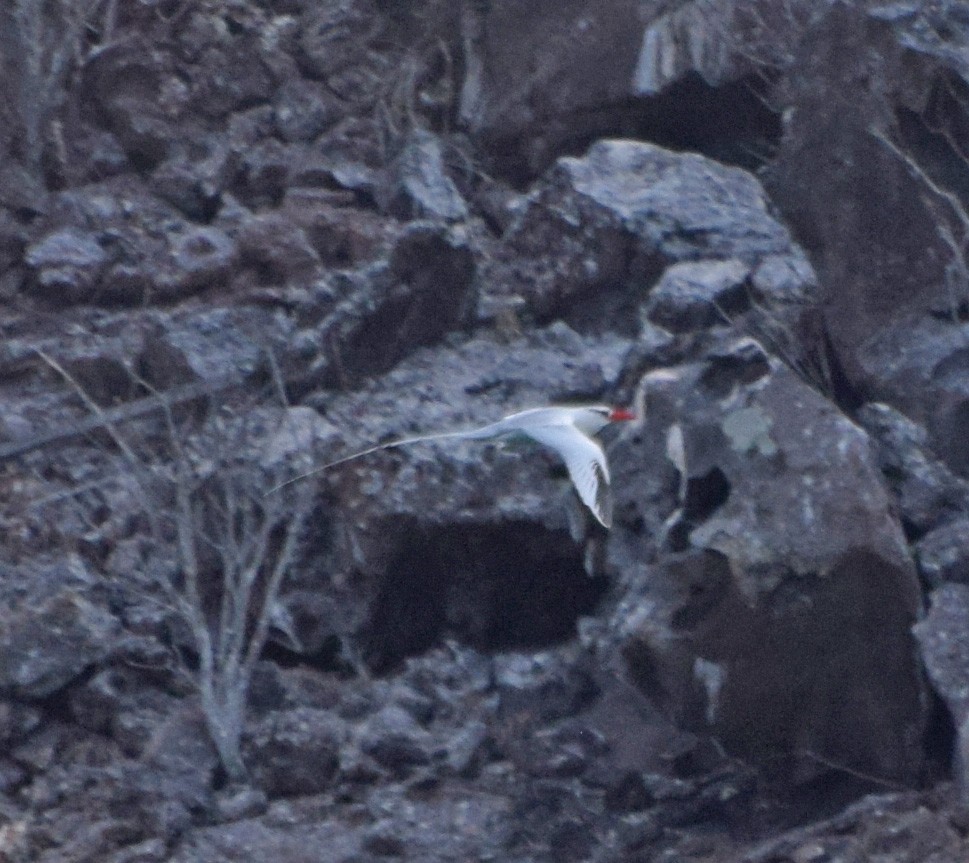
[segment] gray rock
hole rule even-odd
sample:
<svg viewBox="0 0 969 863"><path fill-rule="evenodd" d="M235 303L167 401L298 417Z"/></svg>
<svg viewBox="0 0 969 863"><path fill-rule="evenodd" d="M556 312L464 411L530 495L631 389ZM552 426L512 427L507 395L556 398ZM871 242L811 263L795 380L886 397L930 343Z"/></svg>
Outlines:
<svg viewBox="0 0 969 863"><path fill-rule="evenodd" d="M463 30L466 64L459 105L461 122L483 142L494 143L512 151L512 161L522 163L523 173L540 172L548 163L550 153L559 152L563 141L587 140L608 130L608 117L603 117L603 106L622 102L629 94L645 17L639 5L628 0L591 3L586 0L570 0L557 6L553 16L542 6L524 8L514 3L473 4L466 9Z"/></svg>
<svg viewBox="0 0 969 863"><path fill-rule="evenodd" d="M941 526L924 536L915 546L915 552L920 572L930 587L937 588L948 582L956 582L969 584L969 519L962 518Z"/></svg>
<svg viewBox="0 0 969 863"><path fill-rule="evenodd" d="M474 300L474 259L469 238L462 230L425 222L414 222L396 239L387 264L349 275L341 280L345 297L315 330L312 340L323 352L304 374L318 385L359 383L361 378L386 371L419 347L437 343L448 333L465 326L470 321Z"/></svg>
<svg viewBox="0 0 969 863"><path fill-rule="evenodd" d="M893 368L910 360L888 350L888 343L937 317L956 323L966 302L963 254L955 251L950 238L962 235L963 225L945 201L950 195L958 197L965 178L950 176L943 167L953 161L949 143L933 149L926 141L950 138L952 117L965 113L936 110L933 97L939 74L965 82L964 52L969 42L969 33L952 6L935 18L926 8L894 20L878 15L876 8L834 2L798 44L793 67L784 87L786 122L777 153L764 177L772 197L811 256L825 289L824 317L828 336L848 383L922 421L909 407L922 399L893 378ZM935 348L917 336L906 349L917 353ZM844 200L865 200L865 206L844 211ZM944 19L947 38L939 41L934 28ZM870 356L885 346L883 365ZM886 379L899 400L880 389Z"/></svg>
<svg viewBox="0 0 969 863"><path fill-rule="evenodd" d="M282 350L289 332L288 322L267 310L253 307L194 309L153 316L152 325L137 358L140 375L149 383L160 389L191 382L209 381L215 389L230 379L240 381L251 375L264 364L267 350Z"/></svg>
<svg viewBox="0 0 969 863"><path fill-rule="evenodd" d="M0 701L0 740L7 744L13 741L18 741L37 729L43 719L42 713L38 708L19 702L7 699Z"/></svg>
<svg viewBox="0 0 969 863"><path fill-rule="evenodd" d="M901 517L915 534L924 534L945 522L957 517L969 503L969 483L953 474L936 456L929 444L928 434L925 428L886 404L872 403L862 407L858 413L858 421L872 437L879 466L897 502Z"/></svg>
<svg viewBox="0 0 969 863"><path fill-rule="evenodd" d="M816 2L786 2L783 8L757 3L748 8L737 4L735 0L716 0L702 3L692 2L676 5L650 21L644 29L631 88L634 95L654 97L692 76L697 76L711 87L723 86L755 69L787 70L794 64L798 47L808 29L822 17L831 0Z"/></svg>
<svg viewBox="0 0 969 863"><path fill-rule="evenodd" d="M173 275L167 282L159 281L158 286L166 292L166 296L187 294L215 285L226 279L238 259L238 251L235 241L217 228L206 226L189 227L172 239L170 251Z"/></svg>
<svg viewBox="0 0 969 863"><path fill-rule="evenodd" d="M922 319L904 319L894 324L886 324L873 336L854 348L853 357L865 381L865 387L876 400L888 403L924 427L928 433L928 443L935 455L957 474L969 478L969 448L963 432L969 411L969 326L927 316Z"/></svg>
<svg viewBox="0 0 969 863"><path fill-rule="evenodd" d="M163 839L153 838L124 847L104 858L105 863L163 863L169 856L168 848Z"/></svg>
<svg viewBox="0 0 969 863"><path fill-rule="evenodd" d="M123 709L131 706L132 698L129 690L133 685L133 675L127 674L122 670L112 668L99 671L81 686L73 689L68 697L72 716L83 727L91 731L103 733L110 730L114 717Z"/></svg>
<svg viewBox="0 0 969 863"><path fill-rule="evenodd" d="M141 762L134 772L135 785L145 793L158 793L187 810L206 811L212 804L212 786L218 763L217 754L197 704L190 702L187 706L183 703L173 711L169 703L167 713L157 711L150 737L142 741ZM144 695L151 698L150 691Z"/></svg>
<svg viewBox="0 0 969 863"><path fill-rule="evenodd" d="M116 42L103 51L93 52L83 69L83 87L92 105L101 115L133 164L153 166L161 162L182 136L175 116L189 103L190 91L184 85L173 81L167 52L155 50L140 33L131 39Z"/></svg>
<svg viewBox="0 0 969 863"><path fill-rule="evenodd" d="M266 56L274 50L269 40L262 39L255 32L246 32L227 40L218 32L210 43L203 48L194 66L191 106L195 113L220 121L233 112L268 101L273 91L273 77L266 61L272 59Z"/></svg>
<svg viewBox="0 0 969 863"><path fill-rule="evenodd" d="M315 78L328 80L346 67L366 63L368 38L377 34L377 18L372 3L367 0L325 0L325 2L307 6L301 17L299 44L301 51L300 60L306 72Z"/></svg>
<svg viewBox="0 0 969 863"><path fill-rule="evenodd" d="M616 486L616 522L607 550L610 565L621 574L620 601L612 617L613 635L635 681L680 724L713 731L728 750L757 761L787 757L796 767L790 777L810 778L819 768L812 756L883 777L916 776L922 755L916 741L927 715L918 664L907 635L920 607L918 584L901 527L893 515L866 435L786 367L751 351L751 342L744 340L713 352L706 361L648 374L641 383L646 416L641 430L629 429L613 450L613 471L625 480ZM651 537L636 524L654 525L656 503L668 506L666 523ZM681 446L670 446L671 430L677 428Z"/></svg>
<svg viewBox="0 0 969 863"><path fill-rule="evenodd" d="M27 248L25 255L26 264L34 270L39 287L43 292L44 299L54 302L77 302L89 299L95 290L101 275L109 260L109 255L93 233L72 228L65 228L53 232Z"/></svg>
<svg viewBox="0 0 969 863"><path fill-rule="evenodd" d="M82 185L89 182L97 182L132 169L119 140L111 133L102 128L88 126L84 124L67 142L69 157L67 168L69 179L68 185Z"/></svg>
<svg viewBox="0 0 969 863"><path fill-rule="evenodd" d="M303 707L268 714L247 731L244 746L244 758L256 784L270 796L296 796L322 793L330 788L336 776L341 750L348 736L347 725L331 711Z"/></svg>
<svg viewBox="0 0 969 863"><path fill-rule="evenodd" d="M789 234L769 212L766 196L759 183L749 174L691 154L677 154L646 143L624 140L608 140L595 143L583 158L561 158L548 178L549 186L558 185L567 195L566 202L574 211L587 203L613 224L636 236L651 251L659 251L671 260L696 258L705 252L709 258L734 255L743 260L756 260L759 256L789 251L792 247Z"/></svg>
<svg viewBox="0 0 969 863"><path fill-rule="evenodd" d="M475 774L480 767L482 761L486 755L485 750L489 734L488 726L480 720L475 720L470 723L452 738L447 748L447 766L458 776L469 777Z"/></svg>
<svg viewBox="0 0 969 863"><path fill-rule="evenodd" d="M632 92L640 96L656 96L688 74L698 74L710 85L721 84L737 73L736 58L731 56L730 34L724 27L730 19L733 3L729 0L705 4L688 3L677 6L649 22L644 31L632 81Z"/></svg>
<svg viewBox="0 0 969 863"><path fill-rule="evenodd" d="M312 141L337 120L340 114L335 97L320 84L298 78L286 82L276 90L274 97L274 118L277 131L284 140L290 143Z"/></svg>
<svg viewBox="0 0 969 863"><path fill-rule="evenodd" d="M595 694L595 686L588 674L579 667L574 658L564 653L548 651L536 654L513 654L495 659L495 684L498 696L498 715L513 725L525 726L531 723L545 723L576 715Z"/></svg>
<svg viewBox="0 0 969 863"><path fill-rule="evenodd" d="M408 138L401 153L390 168L391 178L385 206L387 210L404 219L423 218L447 221L460 221L468 218L469 211L466 203L446 171L441 140L436 136L423 130L415 130Z"/></svg>
<svg viewBox="0 0 969 863"><path fill-rule="evenodd" d="M962 584L946 584L931 592L929 613L913 629L920 648L922 658L933 686L945 702L951 714L957 733L957 748L954 769L964 797L969 795L969 587Z"/></svg>
<svg viewBox="0 0 969 863"><path fill-rule="evenodd" d="M335 500L332 511L338 523L330 568L360 573L353 586L336 585L330 595L334 612L327 626L354 638L371 668L386 668L452 634L482 650L509 644L545 644L569 636L577 616L592 608L604 585L585 574L581 548L567 539L571 522L580 534L590 526L555 456L536 448L518 452L460 443L454 446L426 444L369 455L318 475ZM561 324L513 341L482 337L453 348L419 351L360 392L343 396L322 393L309 400L341 431L343 441L331 451L331 459L395 437L483 424L523 407L558 402L602 400L616 385L630 344L623 339L583 337ZM552 565L559 574L551 585L544 576Z"/></svg>
<svg viewBox="0 0 969 863"><path fill-rule="evenodd" d="M650 321L671 331L679 333L729 323L731 313L735 314L749 305L749 300L745 295L745 281L750 277L750 267L737 260L686 262L675 264L668 268L650 292L644 311Z"/></svg>
<svg viewBox="0 0 969 863"><path fill-rule="evenodd" d="M283 143L274 138L257 135L256 140L236 153L236 170L228 190L247 206L254 210L274 207L280 202L285 194L295 155L291 146Z"/></svg>
<svg viewBox="0 0 969 863"><path fill-rule="evenodd" d="M791 317L777 300L796 288L801 301L812 282L810 268L782 225L771 215L763 189L751 175L691 154L677 154L640 141L606 140L595 143L583 158L564 157L537 183L504 236L497 263L488 268L490 280L501 287L490 291L521 296L540 319L561 314L568 322L583 320L584 329L629 331L637 329L637 306L646 299L645 293L670 264L708 261L710 266L756 269L766 262L789 259L791 271L806 274L799 280L762 280L771 286L781 321ZM629 285L643 286L640 297ZM787 304L794 307L796 298L788 296Z"/></svg>
<svg viewBox="0 0 969 863"><path fill-rule="evenodd" d="M212 135L183 143L151 173L150 186L154 194L170 203L188 218L198 222L208 222L220 208L223 193L231 178L232 162L230 147L223 137Z"/></svg>
<svg viewBox="0 0 969 863"><path fill-rule="evenodd" d="M417 766L430 763L430 738L427 731L419 725L410 712L394 704L383 708L365 722L359 733L359 745L361 750L372 758L382 767L398 774L405 773Z"/></svg>
<svg viewBox="0 0 969 863"><path fill-rule="evenodd" d="M337 428L311 408L305 407L290 407L279 418L274 431L265 443L260 462L267 469L277 468L284 462L292 464L299 458L311 458L321 442L335 441L339 436ZM312 466L307 463L306 470Z"/></svg>
<svg viewBox="0 0 969 863"><path fill-rule="evenodd" d="M540 5L525 9L516 3L498 1L466 8L462 28L465 67L459 105L461 121L484 147L500 155L502 164L518 177L540 173L555 156L579 142L616 134L616 130L632 126L652 139L686 136L700 128L693 143L701 147L719 146L732 134L724 125L752 122L745 114L757 111L737 107L738 93L727 90L746 75L786 72L794 65L807 30L828 10L829 2L785 2L782 8L768 2L745 4L730 0L645 5L623 0L568 0L557 5L553 17ZM732 108L726 124L713 117L697 117L711 108L704 88L724 88ZM759 128L749 133L751 138L765 133ZM705 131L716 125L718 134L711 136Z"/></svg>
<svg viewBox="0 0 969 863"><path fill-rule="evenodd" d="M224 821L235 821L245 818L250 818L258 816L264 813L268 807L268 799L264 790L248 787L232 788L217 796L215 806L218 817Z"/></svg>
<svg viewBox="0 0 969 863"><path fill-rule="evenodd" d="M431 795L405 795L394 789L373 795L355 811L355 818L320 813L318 808L288 801L274 803L265 817L210 827L200 827L184 838L171 858L172 863L204 863L211 860L249 857L281 860L298 859L308 848L325 849L326 860L343 861L373 859L376 851L404 849L404 858L436 863L467 859L493 860L512 859L507 850L516 844L512 801L505 795L480 790L462 782Z"/></svg>
<svg viewBox="0 0 969 863"><path fill-rule="evenodd" d="M301 284L308 282L320 266L320 256L308 238L306 230L290 216L276 212L246 216L239 227L239 243L245 265L258 268L261 282L280 285Z"/></svg>
<svg viewBox="0 0 969 863"><path fill-rule="evenodd" d="M6 612L0 624L0 689L20 698L44 698L61 690L89 668L104 660L111 652L120 629L119 620L87 598L85 589L63 570L55 567L43 572L25 573L8 569L6 576L7 583L19 581L27 590L20 595L9 587L4 591Z"/></svg>
<svg viewBox="0 0 969 863"><path fill-rule="evenodd" d="M236 261L235 242L216 227L191 225L167 202L151 194L129 177L121 177L62 192L51 199L50 224L71 226L55 233L52 240L32 249L40 287L62 292L62 301L79 302L141 303L147 295L159 299L178 299L224 279Z"/></svg>

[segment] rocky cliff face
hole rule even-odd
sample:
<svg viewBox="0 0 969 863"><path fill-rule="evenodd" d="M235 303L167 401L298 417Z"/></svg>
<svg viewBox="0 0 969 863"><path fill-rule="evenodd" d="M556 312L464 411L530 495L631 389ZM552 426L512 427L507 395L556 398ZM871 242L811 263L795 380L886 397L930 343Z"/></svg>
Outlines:
<svg viewBox="0 0 969 863"><path fill-rule="evenodd" d="M968 651L969 421L969 22L962 4L751 0L700 2L338 2L74 3L16 0L0 13L0 597L0 861L411 860L668 860L965 859ZM632 406L638 418L600 435L611 466L615 525L607 532L581 506L554 452L476 442L434 441L374 452L278 487L299 474L382 441L484 424L534 405L604 402Z"/></svg>

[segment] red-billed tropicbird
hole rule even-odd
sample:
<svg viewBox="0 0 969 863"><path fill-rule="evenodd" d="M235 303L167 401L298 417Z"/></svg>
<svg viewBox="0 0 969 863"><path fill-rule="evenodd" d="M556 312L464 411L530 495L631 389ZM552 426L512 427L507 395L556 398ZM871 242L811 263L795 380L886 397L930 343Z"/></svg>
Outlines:
<svg viewBox="0 0 969 863"><path fill-rule="evenodd" d="M635 414L627 410L601 405L585 406L555 406L534 408L511 414L496 422L474 429L430 434L399 439L367 448L321 466L281 484L276 489L316 473L374 452L416 443L446 439L489 440L522 437L530 439L555 450L564 462L572 482L580 498L604 527L611 527L612 510L610 492L610 478L606 456L600 444L593 436L610 423L635 419Z"/></svg>

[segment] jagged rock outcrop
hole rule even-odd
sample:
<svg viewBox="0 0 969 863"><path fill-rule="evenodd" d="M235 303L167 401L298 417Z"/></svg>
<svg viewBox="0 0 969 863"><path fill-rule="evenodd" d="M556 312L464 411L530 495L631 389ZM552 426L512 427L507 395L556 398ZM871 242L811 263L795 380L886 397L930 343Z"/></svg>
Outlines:
<svg viewBox="0 0 969 863"><path fill-rule="evenodd" d="M741 341L712 351L704 361L658 371L643 378L644 423L614 447L615 470L625 478L617 493L617 523L607 551L623 585L612 621L612 637L636 681L682 722L711 729L730 750L775 766L793 761L806 776L830 763L888 778L917 777L922 756L918 742L928 714L918 661L909 631L920 611L919 587L899 520L893 515L867 435L788 369L769 358L755 342ZM657 501L667 518L657 524Z"/></svg>

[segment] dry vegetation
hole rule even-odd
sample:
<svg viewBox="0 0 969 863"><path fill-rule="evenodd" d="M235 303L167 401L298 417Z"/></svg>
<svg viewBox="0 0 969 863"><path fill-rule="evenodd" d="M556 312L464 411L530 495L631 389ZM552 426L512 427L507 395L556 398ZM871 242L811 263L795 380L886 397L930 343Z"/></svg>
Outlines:
<svg viewBox="0 0 969 863"><path fill-rule="evenodd" d="M163 431L155 440L128 433L111 420L63 365L45 354L43 359L65 379L92 413L104 419L103 426L119 455L124 478L135 495L128 498L137 511L127 514L141 523L138 574L132 573L134 586L171 614L172 621L188 635L182 644L177 636L172 640L179 670L190 677L200 697L207 728L228 778L239 782L247 776L241 755L249 683L278 611L281 587L298 561L301 534L312 506L313 484L297 482L271 494L264 493L281 479L279 473L261 466L252 431L245 422L213 418L191 435L169 404L165 403Z"/></svg>

